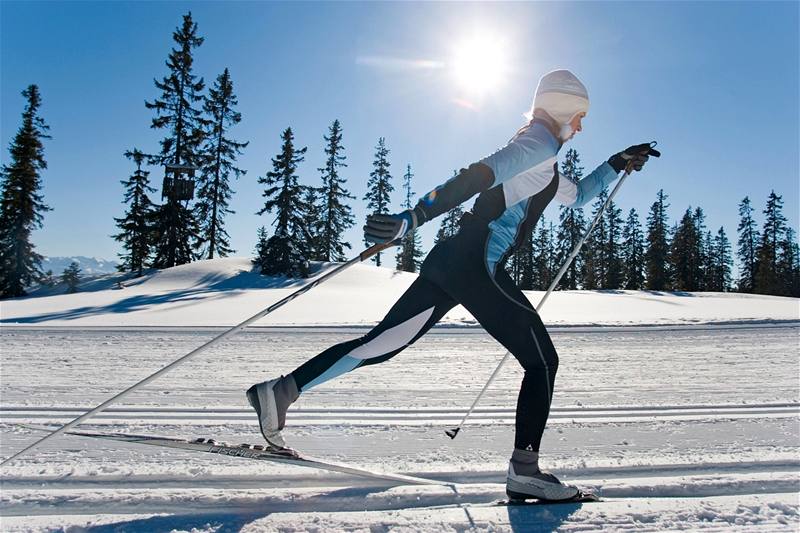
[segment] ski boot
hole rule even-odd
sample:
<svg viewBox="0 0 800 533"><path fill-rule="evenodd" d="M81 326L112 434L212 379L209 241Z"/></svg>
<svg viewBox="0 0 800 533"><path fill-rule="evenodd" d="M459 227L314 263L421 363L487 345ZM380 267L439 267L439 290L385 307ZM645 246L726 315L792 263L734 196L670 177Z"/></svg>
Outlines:
<svg viewBox="0 0 800 533"><path fill-rule="evenodd" d="M516 474L513 462L510 462L506 486L506 492L511 502L519 502L529 499L536 499L542 501L579 501L586 496L578 487L563 484L552 474L541 471L527 475Z"/></svg>
<svg viewBox="0 0 800 533"><path fill-rule="evenodd" d="M286 447L281 431L285 424L286 413L290 404L294 402L299 396L299 392L292 374L253 385L246 392L247 399L258 415L260 430L266 441L273 447L282 448Z"/></svg>

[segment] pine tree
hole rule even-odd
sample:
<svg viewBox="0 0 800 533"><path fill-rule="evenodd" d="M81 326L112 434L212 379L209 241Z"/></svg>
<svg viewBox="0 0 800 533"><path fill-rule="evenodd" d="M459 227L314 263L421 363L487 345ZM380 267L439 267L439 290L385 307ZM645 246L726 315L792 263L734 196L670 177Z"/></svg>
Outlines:
<svg viewBox="0 0 800 533"><path fill-rule="evenodd" d="M696 221L690 208L687 209L678 226L673 238L670 251L670 262L673 275L672 285L675 291L697 291L701 275L701 259L698 253L699 249Z"/></svg>
<svg viewBox="0 0 800 533"><path fill-rule="evenodd" d="M122 272L133 272L137 276L141 276L151 254L153 232L151 226L153 219L155 207L147 194L156 191L149 184L149 172L141 169L147 155L135 148L124 153L126 157L133 160L136 165L136 169L129 179L121 181L125 188L124 203L128 204L128 209L123 218L115 218L116 225L120 230L119 234L114 235L114 239L121 243L125 252L118 254L122 261L117 268Z"/></svg>
<svg viewBox="0 0 800 533"><path fill-rule="evenodd" d="M642 232L638 214L633 207L629 212L622 234L622 255L624 274L624 288L628 290L640 290L644 285L644 237Z"/></svg>
<svg viewBox="0 0 800 533"><path fill-rule="evenodd" d="M783 294L795 297L800 297L800 252L794 230L787 226L785 231L784 238L779 245L777 267L783 290Z"/></svg>
<svg viewBox="0 0 800 533"><path fill-rule="evenodd" d="M392 177L389 171L390 164L388 160L389 151L385 144L385 139L380 137L376 149L375 158L373 162L373 170L370 174L370 178L367 183L367 192L363 198L367 203L367 209L371 214L387 213L390 202L390 193L394 191L391 181ZM377 253L372 259L377 266L381 266L381 254ZM366 246L373 244L365 241Z"/></svg>
<svg viewBox="0 0 800 533"><path fill-rule="evenodd" d="M153 217L151 222L153 243L153 259L150 266L159 269L164 269L191 262L194 257L191 243L197 239L199 230L192 212L188 207L176 200L170 199L167 203L157 206L153 212Z"/></svg>
<svg viewBox="0 0 800 533"><path fill-rule="evenodd" d="M761 234L761 238L757 252L757 262L755 280L755 291L762 294L782 295L783 291L780 274L778 268L778 246L785 239L786 219L782 213L782 196L775 194L774 189L770 194L764 211L765 219Z"/></svg>
<svg viewBox="0 0 800 533"><path fill-rule="evenodd" d="M740 262L738 288L739 292L753 292L755 288L755 281L757 250L760 237L756 224L752 216L753 209L749 197L746 196L739 205L739 209L740 221L738 225L738 246L737 255Z"/></svg>
<svg viewBox="0 0 800 533"><path fill-rule="evenodd" d="M546 290L552 281L556 273L553 268L555 257L555 249L553 241L553 224L546 222L544 218L541 218L538 224L540 229L536 232L531 246L533 251L532 256L532 290Z"/></svg>
<svg viewBox="0 0 800 533"><path fill-rule="evenodd" d="M81 271L78 263L73 261L64 270L61 277L62 283L67 284L67 293L76 293L79 282L79 275Z"/></svg>
<svg viewBox="0 0 800 533"><path fill-rule="evenodd" d="M718 290L711 288L717 283L713 280L717 274L716 269L719 261L717 257L717 251L714 238L711 232L707 230L704 235L700 252L701 264L699 286L699 291L707 291Z"/></svg>
<svg viewBox="0 0 800 533"><path fill-rule="evenodd" d="M197 24L193 22L191 12L183 16L183 25L172 34L177 47L171 50L166 64L170 72L161 81L155 80L156 88L161 91L161 96L152 102L145 102L146 108L155 110L156 115L151 122L151 129L166 129L168 133L162 140L160 154L150 158L150 164L163 165L171 164L199 167L205 162L200 150L208 123L199 104L203 99L204 82L201 77L198 81L192 72L193 62L193 50L201 45L204 39L197 35ZM197 223L193 212L169 194L166 202L155 211L156 248L153 266L157 268L166 268L190 262L193 258L191 243L197 239Z"/></svg>
<svg viewBox="0 0 800 533"><path fill-rule="evenodd" d="M607 230L607 237L604 246L604 252L603 253L606 265L605 272L605 278L603 282L603 289L618 289L622 287L624 282L624 263L622 257L622 252L620 243L623 221L621 217L621 209L617 207L615 203L611 200L604 214Z"/></svg>
<svg viewBox="0 0 800 533"><path fill-rule="evenodd" d="M49 128L38 113L41 105L41 98L37 85L30 85L21 94L28 101L22 114L22 124L10 145L10 165L3 165L0 174L0 298L15 297L25 295L25 288L42 277L41 268L42 256L36 252L30 237L33 231L42 227L43 213L51 209L44 202L41 192L41 172L48 167L44 157L43 139L49 139L47 132Z"/></svg>
<svg viewBox="0 0 800 533"><path fill-rule="evenodd" d="M646 289L660 291L669 289L670 277L668 262L669 252L668 219L666 209L670 205L666 203L667 197L662 188L657 194L657 199L651 206L647 220L647 248L645 254Z"/></svg>
<svg viewBox="0 0 800 533"><path fill-rule="evenodd" d="M322 228L320 236L320 259L324 261L343 261L347 259L343 250L352 248L350 243L344 240L344 233L356 223L351 208L346 202L350 199L356 199L345 188L346 179L339 175L339 169L347 166L345 162L344 149L342 145L342 130L339 120L335 120L330 127L328 136L323 137L327 144L325 151L326 157L325 166L317 170L322 173L321 202L321 208L320 219L322 223Z"/></svg>
<svg viewBox="0 0 800 533"><path fill-rule="evenodd" d="M267 245L269 236L265 227L262 226L257 229L257 241L254 254L255 258L252 261L254 265L258 265L258 258L266 257L267 251Z"/></svg>
<svg viewBox="0 0 800 533"><path fill-rule="evenodd" d="M402 240L400 248L396 256L397 270L409 272L417 272L422 262L423 254L419 232L415 230L405 236ZM411 209L413 205L412 201L414 193L411 186L411 181L413 177L410 163L407 167L407 171L404 176L403 186L406 196L402 206L407 209Z"/></svg>
<svg viewBox="0 0 800 533"><path fill-rule="evenodd" d="M440 225L434 239L434 245L458 233L460 226L460 220L464 213L463 205L457 205L457 206L448 211L441 220ZM458 172L454 170L453 177L457 176Z"/></svg>
<svg viewBox="0 0 800 533"><path fill-rule="evenodd" d="M295 149L292 128L287 128L282 134L282 152L272 159L273 170L264 177L259 177L258 182L266 186L262 196L266 198L264 206L257 214L275 213L274 233L267 241L265 248L255 261L264 275L286 275L292 277L304 277L308 276L309 236L305 229L306 221L303 217L305 210L303 198L305 188L299 184L299 179L296 173L298 164L303 161L306 148Z"/></svg>
<svg viewBox="0 0 800 533"><path fill-rule="evenodd" d="M200 257L214 258L215 253L220 257L225 257L231 253L229 236L224 227L225 215L235 213L227 207L233 194L229 181L232 174L237 179L247 172L234 166L237 158L249 142L240 143L227 137L229 129L241 121L241 113L235 110L238 100L233 91L233 84L227 67L222 74L218 76L213 87L209 88L209 95L204 104L204 111L210 119L205 137L206 141L201 153L205 155L198 182L197 202L195 206L195 213L201 231L195 244L195 249L201 249Z"/></svg>
<svg viewBox="0 0 800 533"><path fill-rule="evenodd" d="M712 267L712 273L707 290L722 292L730 291L731 281L732 259L730 242L727 237L723 228L721 226L713 240Z"/></svg>
<svg viewBox="0 0 800 533"><path fill-rule="evenodd" d="M590 290L605 288L609 263L608 258L608 228L606 216L600 216L596 225L585 241L583 259L584 266L583 271L583 288ZM598 215L608 197L608 193L605 188L598 196L592 211L592 221Z"/></svg>
<svg viewBox="0 0 800 533"><path fill-rule="evenodd" d="M303 193L302 218L305 222L306 242L306 258L311 261L326 261L323 251L323 238L324 226L322 218L323 208L320 202L320 197L322 193L321 189L310 186L303 186Z"/></svg>
<svg viewBox="0 0 800 533"><path fill-rule="evenodd" d="M696 234L695 236L696 242L696 254L699 264L698 273L698 277L695 282L697 291L702 291L706 290L705 282L708 275L710 246L711 234L706 230L705 223L705 215L701 207L696 207L693 213L693 216Z"/></svg>
<svg viewBox="0 0 800 533"><path fill-rule="evenodd" d="M572 208L559 206L559 224L557 236L557 262L562 265L567 259L583 235L586 228L586 223L582 208ZM581 273L584 269L585 247L575 258L567 269L559 283L558 288L563 289L577 289L580 283ZM577 151L571 148L566 153L564 161L561 165L561 175L577 184L583 175L583 168L580 164L580 158Z"/></svg>

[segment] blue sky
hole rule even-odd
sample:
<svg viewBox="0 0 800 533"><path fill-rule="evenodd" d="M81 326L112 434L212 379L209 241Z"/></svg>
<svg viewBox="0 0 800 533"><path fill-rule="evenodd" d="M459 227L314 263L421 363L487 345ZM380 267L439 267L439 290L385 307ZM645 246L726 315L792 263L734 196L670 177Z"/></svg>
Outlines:
<svg viewBox="0 0 800 533"><path fill-rule="evenodd" d="M231 131L234 139L251 142L238 164L248 173L236 183L227 227L238 254L252 253L257 227L272 220L254 215L263 206L257 179L270 169L270 159L279 151L281 130L291 125L298 144L309 148L299 172L302 182L316 185L324 157L322 138L334 118L343 122L348 179L358 223L347 235L358 251L365 210L363 196L377 139L386 136L396 186L395 207L401 206L401 176L409 162L415 173L414 191L422 195L461 168L501 147L522 123L540 75L556 68L569 68L579 75L590 91L591 107L582 133L567 145L579 150L587 173L615 152L635 143L657 140L664 155L630 180L617 198L624 212L635 206L643 221L659 187L668 193L673 222L690 205L704 207L712 231L723 225L734 242L738 202L748 194L760 214L771 188L783 196L789 224L798 229L800 188L799 36L800 2L635 2L481 3L17 2L0 2L0 161L7 163L9 144L18 127L24 103L20 93L29 83L39 84L43 98L42 115L51 127L52 139L46 142L45 200L55 209L45 216L45 227L34 236L39 251L46 255L82 255L114 258L118 250L113 219L124 212L121 181L134 169L122 152L133 147L155 152L161 133L149 128L152 114L143 104L158 95L152 79L164 77L172 32L190 9L206 42L196 51L196 72L210 84L226 67L230 69L244 121ZM479 35L492 41L497 54L492 63L506 66L483 94L453 74L454 57ZM423 227L424 247L429 250L438 222ZM151 176L158 187L164 174L153 167ZM551 206L545 216L554 221L558 212Z"/></svg>

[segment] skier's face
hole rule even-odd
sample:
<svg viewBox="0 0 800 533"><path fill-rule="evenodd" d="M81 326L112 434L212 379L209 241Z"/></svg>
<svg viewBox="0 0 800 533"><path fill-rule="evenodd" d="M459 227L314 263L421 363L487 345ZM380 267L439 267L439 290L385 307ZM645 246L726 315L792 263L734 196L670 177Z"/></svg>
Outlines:
<svg viewBox="0 0 800 533"><path fill-rule="evenodd" d="M582 131L582 120L587 114L583 112L578 114L571 120L569 124L572 129L572 133L568 140L575 136L576 133Z"/></svg>

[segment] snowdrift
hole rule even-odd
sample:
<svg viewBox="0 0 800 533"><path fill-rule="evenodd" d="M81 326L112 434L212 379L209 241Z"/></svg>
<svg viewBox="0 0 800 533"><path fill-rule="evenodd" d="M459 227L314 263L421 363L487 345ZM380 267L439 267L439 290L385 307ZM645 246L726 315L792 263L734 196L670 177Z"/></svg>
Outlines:
<svg viewBox="0 0 800 533"><path fill-rule="evenodd" d="M78 293L56 295L43 291L27 297L0 302L0 322L4 325L34 325L88 327L185 327L232 326L295 290L308 281L264 276L253 270L249 258L236 257L201 261L148 274L135 280L117 273L96 278L81 285ZM542 312L543 320L550 325L575 326L679 325L713 323L774 322L800 320L800 299L794 298L726 293L674 293L646 291L559 291L552 295ZM257 326L367 326L381 319L395 301L415 279L416 275L368 265L356 265L264 318ZM440 326L479 326L466 310L458 306L445 316ZM527 296L535 306L544 293L527 290ZM324 270L330 264L319 264L317 269Z"/></svg>

